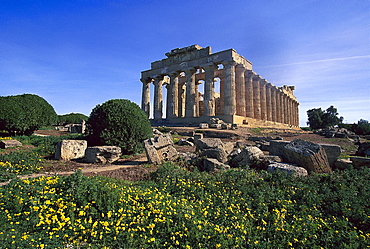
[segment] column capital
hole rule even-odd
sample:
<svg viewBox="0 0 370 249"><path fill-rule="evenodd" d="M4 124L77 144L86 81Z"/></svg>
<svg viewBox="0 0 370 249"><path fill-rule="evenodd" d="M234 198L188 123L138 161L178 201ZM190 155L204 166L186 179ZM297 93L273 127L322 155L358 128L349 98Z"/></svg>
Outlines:
<svg viewBox="0 0 370 249"><path fill-rule="evenodd" d="M159 81L164 79L164 75L157 75L153 76L153 77L155 81Z"/></svg>
<svg viewBox="0 0 370 249"><path fill-rule="evenodd" d="M256 81L261 81L262 79L262 77L260 75L256 74L253 75L253 80Z"/></svg>
<svg viewBox="0 0 370 249"><path fill-rule="evenodd" d="M212 63L213 64L206 64L201 67L206 71L215 70L217 67L217 65L216 65Z"/></svg>
<svg viewBox="0 0 370 249"><path fill-rule="evenodd" d="M186 76L187 75L190 73L191 74L193 74L198 70L194 68L188 68L184 70Z"/></svg>
<svg viewBox="0 0 370 249"><path fill-rule="evenodd" d="M147 84L151 82L152 80L153 79L148 77L146 78L141 78L140 80L143 84Z"/></svg>
<svg viewBox="0 0 370 249"><path fill-rule="evenodd" d="M233 61L224 61L226 62L222 62L222 63L225 67L228 66L236 66L237 64L237 62Z"/></svg>

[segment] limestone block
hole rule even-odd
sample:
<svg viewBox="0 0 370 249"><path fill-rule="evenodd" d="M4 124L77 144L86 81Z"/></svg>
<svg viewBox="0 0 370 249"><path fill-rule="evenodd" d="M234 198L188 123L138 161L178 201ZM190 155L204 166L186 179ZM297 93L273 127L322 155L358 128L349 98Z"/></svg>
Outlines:
<svg viewBox="0 0 370 249"><path fill-rule="evenodd" d="M59 142L58 142L56 146L55 159L60 160L66 160L79 159L84 157L85 155L85 151L87 147L87 141L85 140L63 140Z"/></svg>
<svg viewBox="0 0 370 249"><path fill-rule="evenodd" d="M220 162L225 163L227 160L227 154L223 148L211 148L213 149L208 149L202 150L201 154L198 156L203 157L212 158L216 159Z"/></svg>
<svg viewBox="0 0 370 249"><path fill-rule="evenodd" d="M223 142L218 138L204 138L196 141L196 150L198 151L206 149L217 148L222 148L223 146Z"/></svg>
<svg viewBox="0 0 370 249"><path fill-rule="evenodd" d="M334 167L337 169L343 170L348 168L352 163L350 160L346 159L339 159L334 163Z"/></svg>
<svg viewBox="0 0 370 249"><path fill-rule="evenodd" d="M261 161L261 159L264 155L262 151L257 147L253 146L249 146L249 147L244 148L239 154L230 160L229 164L233 167L237 167L248 166L256 164Z"/></svg>
<svg viewBox="0 0 370 249"><path fill-rule="evenodd" d="M367 167L370 167L370 158L362 157L350 157L350 159L352 162L353 167L356 168L365 167L363 166Z"/></svg>
<svg viewBox="0 0 370 249"><path fill-rule="evenodd" d="M269 153L270 155L283 156L283 149L286 145L290 143L289 141L275 140L271 140L270 143L269 149Z"/></svg>
<svg viewBox="0 0 370 249"><path fill-rule="evenodd" d="M222 124L216 123L212 124L211 125L210 123L209 128L221 129L222 128Z"/></svg>
<svg viewBox="0 0 370 249"><path fill-rule="evenodd" d="M290 163L295 163L299 166L303 167L310 172L321 173L331 173L331 170L326 153L322 146L311 142L300 139L295 139L284 147L283 152L284 152L283 159L288 159Z"/></svg>
<svg viewBox="0 0 370 249"><path fill-rule="evenodd" d="M176 160L178 157L178 153L174 146L172 138L170 134L163 134L153 138L145 140L144 142L144 146L149 163L158 164L162 163L164 161L169 161Z"/></svg>
<svg viewBox="0 0 370 249"><path fill-rule="evenodd" d="M208 123L200 123L199 126L200 129L208 129L209 127Z"/></svg>
<svg viewBox="0 0 370 249"><path fill-rule="evenodd" d="M17 140L11 139L9 139L4 140L0 140L0 148L4 149L12 147L15 147L22 146L22 143Z"/></svg>
<svg viewBox="0 0 370 249"><path fill-rule="evenodd" d="M210 172L224 170L230 169L230 166L227 165L220 162L216 159L212 158L205 158L204 160L203 158L203 163L201 169L199 170L202 170Z"/></svg>
<svg viewBox="0 0 370 249"><path fill-rule="evenodd" d="M341 148L339 145L327 144L320 144L323 148L324 149L328 159L329 165L333 168L335 163L339 157L341 153Z"/></svg>
<svg viewBox="0 0 370 249"><path fill-rule="evenodd" d="M194 136L194 142L196 143L197 140L202 139L203 139L203 134L201 133L198 133L194 134L193 138Z"/></svg>
<svg viewBox="0 0 370 249"><path fill-rule="evenodd" d="M365 143L360 143L358 149L355 154L355 155L360 156L370 156L370 142L363 142Z"/></svg>
<svg viewBox="0 0 370 249"><path fill-rule="evenodd" d="M177 144L181 146L194 146L194 138L192 137L184 137L186 138L181 138L178 142Z"/></svg>
<svg viewBox="0 0 370 249"><path fill-rule="evenodd" d="M281 171L285 171L296 176L304 176L308 175L308 173L306 169L302 167L298 167L297 165L286 163L274 163L269 165L268 166L267 171L270 172L275 172L280 170Z"/></svg>
<svg viewBox="0 0 370 249"><path fill-rule="evenodd" d="M121 148L116 146L95 146L93 147L89 147L86 149L84 161L88 162L89 163L102 163L104 164L109 163L113 163L113 162L118 160L122 154L121 152Z"/></svg>

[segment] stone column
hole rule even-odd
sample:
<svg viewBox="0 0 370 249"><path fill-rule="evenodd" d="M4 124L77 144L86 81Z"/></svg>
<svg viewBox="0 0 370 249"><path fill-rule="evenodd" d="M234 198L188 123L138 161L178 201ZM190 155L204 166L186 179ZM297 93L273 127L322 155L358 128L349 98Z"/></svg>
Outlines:
<svg viewBox="0 0 370 249"><path fill-rule="evenodd" d="M203 67L205 71L204 90L204 116L215 116L215 110L214 91L214 71L217 67L213 65L208 65Z"/></svg>
<svg viewBox="0 0 370 249"><path fill-rule="evenodd" d="M236 63L233 61L231 61L224 64L225 85L224 94L224 114L227 115L235 115L236 113L236 107L235 80L235 67Z"/></svg>
<svg viewBox="0 0 370 249"><path fill-rule="evenodd" d="M272 98L271 100L272 110L271 108L272 116L272 121L274 122L278 122L277 119L278 106L277 101L277 88L276 86L272 86L271 92L272 94L271 93Z"/></svg>
<svg viewBox="0 0 370 249"><path fill-rule="evenodd" d="M200 100L199 85L200 84L198 80L195 85L195 91L196 95L195 104L196 112L194 116L197 117L201 116L200 115L200 109L199 104Z"/></svg>
<svg viewBox="0 0 370 249"><path fill-rule="evenodd" d="M260 93L261 117L262 120L267 120L267 114L266 93L266 87L267 81L265 79L261 79L263 80L260 80Z"/></svg>
<svg viewBox="0 0 370 249"><path fill-rule="evenodd" d="M152 80L145 79L141 79L142 84L143 82L142 95L142 100L141 107L142 109L146 114L149 119L150 113L150 81Z"/></svg>
<svg viewBox="0 0 370 249"><path fill-rule="evenodd" d="M162 118L163 112L162 114L163 106L162 85L163 81L163 76L156 76L154 79L154 118L155 120L162 119Z"/></svg>
<svg viewBox="0 0 370 249"><path fill-rule="evenodd" d="M261 78L259 75L255 75L253 78L253 96L254 114L254 118L257 119L261 119L261 113L260 96L260 82Z"/></svg>
<svg viewBox="0 0 370 249"><path fill-rule="evenodd" d="M282 123L282 109L283 111L282 95L281 91L278 87L277 89L277 93L276 91L277 99L277 122Z"/></svg>
<svg viewBox="0 0 370 249"><path fill-rule="evenodd" d="M225 77L222 73L219 77L220 79L220 106L221 114L224 114L224 97L225 81Z"/></svg>
<svg viewBox="0 0 370 249"><path fill-rule="evenodd" d="M186 77L186 101L185 106L186 104L185 111L185 117L195 117L196 115L196 93L195 78L195 74L196 70L193 68L185 71Z"/></svg>
<svg viewBox="0 0 370 249"><path fill-rule="evenodd" d="M281 95L282 95L282 123L286 124L287 122L287 110L286 99L286 95L283 91Z"/></svg>
<svg viewBox="0 0 370 249"><path fill-rule="evenodd" d="M267 84L266 85L266 107L267 119L268 121L272 121L272 93L272 85L273 84L269 83Z"/></svg>
<svg viewBox="0 0 370 249"><path fill-rule="evenodd" d="M170 86L169 84L165 84L167 94L166 105L166 118L169 118L170 114L169 116L169 108L168 108L170 104L171 98L170 90Z"/></svg>
<svg viewBox="0 0 370 249"><path fill-rule="evenodd" d="M238 64L235 68L235 74L236 102L236 113L237 115L245 117L246 115L246 102L245 79L244 75L245 69L245 68L242 64Z"/></svg>
<svg viewBox="0 0 370 249"><path fill-rule="evenodd" d="M245 72L245 76L246 82L245 81L246 99L246 116L249 117L254 118L254 113L253 96L254 96L253 91L253 79L254 75L253 71L249 70Z"/></svg>
<svg viewBox="0 0 370 249"><path fill-rule="evenodd" d="M168 93L170 96L169 106L167 106L168 110L169 118L173 118L178 116L178 83L179 79L178 78L179 74L176 72L177 73L172 73L168 76L170 76L170 85L169 89L170 89L169 93Z"/></svg>
<svg viewBox="0 0 370 249"><path fill-rule="evenodd" d="M184 117L185 113L185 105L186 87L185 82L179 82L178 85L178 117Z"/></svg>

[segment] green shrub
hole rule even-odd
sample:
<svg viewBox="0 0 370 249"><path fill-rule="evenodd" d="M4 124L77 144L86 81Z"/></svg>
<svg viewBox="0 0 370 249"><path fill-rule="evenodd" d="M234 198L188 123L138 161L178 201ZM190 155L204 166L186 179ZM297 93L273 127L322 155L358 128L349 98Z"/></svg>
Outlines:
<svg viewBox="0 0 370 249"><path fill-rule="evenodd" d="M0 130L4 130L8 131L10 135L31 135L34 131L38 129L42 126L48 125L56 123L57 116L55 111L53 107L44 99L36 95L27 94L12 96L0 97Z"/></svg>
<svg viewBox="0 0 370 249"><path fill-rule="evenodd" d="M152 136L152 129L149 120L144 112L140 108L138 105L128 100L122 99L113 99L96 106L92 111L88 120L88 140L90 144L97 145L112 145L121 147L123 154L129 154L141 152L143 148L142 141Z"/></svg>
<svg viewBox="0 0 370 249"><path fill-rule="evenodd" d="M85 114L75 113L69 113L71 114L59 115L58 116L58 124L61 125L72 124L76 124L81 122L81 120L85 120L86 121L88 120L88 116L84 115Z"/></svg>
<svg viewBox="0 0 370 249"><path fill-rule="evenodd" d="M360 119L356 125L355 123L352 127L352 131L353 131L358 135L366 135L370 134L370 123L366 120Z"/></svg>

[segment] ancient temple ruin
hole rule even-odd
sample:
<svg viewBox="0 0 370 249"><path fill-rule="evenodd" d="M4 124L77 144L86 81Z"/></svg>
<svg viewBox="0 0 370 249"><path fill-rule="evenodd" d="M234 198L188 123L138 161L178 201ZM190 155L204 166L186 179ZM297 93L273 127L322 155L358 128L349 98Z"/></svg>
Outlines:
<svg viewBox="0 0 370 249"><path fill-rule="evenodd" d="M293 93L294 87L285 85L281 87L275 86L252 71L252 64L233 49L212 53L211 47L202 48L196 44L188 47L174 49L166 54L167 58L151 63L151 69L141 72L142 92L142 108L148 116L157 121L165 120L171 123L190 123L197 124L203 122L208 122L210 118L217 117L229 123L279 127L279 126L299 127L298 107L299 103ZM151 85L154 85L153 109L151 111L150 90ZM164 91L166 91L166 98L164 101ZM215 89L216 84L219 89Z"/></svg>

